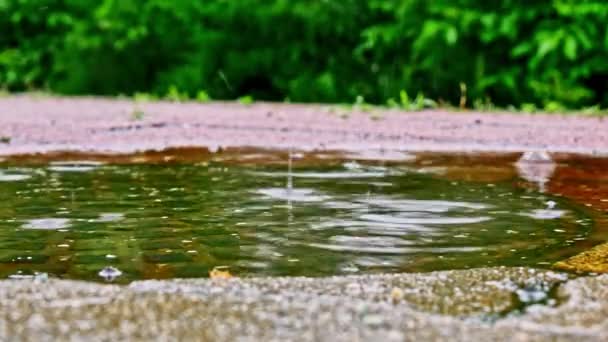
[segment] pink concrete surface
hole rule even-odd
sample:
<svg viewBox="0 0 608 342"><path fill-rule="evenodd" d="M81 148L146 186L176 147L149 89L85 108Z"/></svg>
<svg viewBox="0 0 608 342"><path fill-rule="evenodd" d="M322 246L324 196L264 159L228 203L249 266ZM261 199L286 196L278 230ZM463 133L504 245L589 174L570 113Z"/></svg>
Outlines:
<svg viewBox="0 0 608 342"><path fill-rule="evenodd" d="M383 150L445 152L507 152L540 151L608 155L608 120L600 117L506 113L451 112L439 110L417 112L383 111L381 120L374 120L369 113L354 112L346 119L333 114L323 105L257 103L250 105L216 102L206 104L162 102L136 103L130 100L84 97L37 97L28 95L0 98L0 137L9 138L0 140L0 155L61 151L109 153L127 153L148 150L160 150L171 147L206 147L212 150L224 147L251 147L308 150L335 150L356 151L378 149ZM132 113L137 109L143 111L143 117L137 120Z"/></svg>

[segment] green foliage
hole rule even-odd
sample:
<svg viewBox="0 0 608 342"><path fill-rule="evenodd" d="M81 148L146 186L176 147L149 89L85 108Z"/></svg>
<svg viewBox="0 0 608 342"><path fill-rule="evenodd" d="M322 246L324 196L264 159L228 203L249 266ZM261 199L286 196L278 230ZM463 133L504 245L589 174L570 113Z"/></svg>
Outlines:
<svg viewBox="0 0 608 342"><path fill-rule="evenodd" d="M248 95L258 100L281 100L287 98L296 102L350 102L359 95L370 103L384 103L409 109L422 108L433 105L424 96L446 103L482 106L489 103L501 106L531 104L536 108L559 110L565 107L608 106L608 2L601 0L540 0L536 1L506 0L498 2L475 0L330 0L206 1L164 0L0 0L0 88L11 90L47 89L59 93L129 94L144 91L177 101L192 98L205 102L211 98L232 99ZM460 84L467 84L466 97L462 97ZM426 95L404 99L403 93Z"/></svg>
<svg viewBox="0 0 608 342"><path fill-rule="evenodd" d="M429 108L433 108L437 107L437 103L434 101L425 97L422 92L419 92L415 98L411 99L405 90L401 90L399 94L400 96L400 108L407 110L420 110ZM395 107L396 102L390 98L388 103L390 107Z"/></svg>
<svg viewBox="0 0 608 342"><path fill-rule="evenodd" d="M210 98L209 94L205 91L202 90L198 92L196 96L196 101L203 103L211 101L211 96Z"/></svg>
<svg viewBox="0 0 608 342"><path fill-rule="evenodd" d="M240 97L236 100L242 104L246 105L250 105L254 103L255 100L254 99L251 95L248 95Z"/></svg>
<svg viewBox="0 0 608 342"><path fill-rule="evenodd" d="M136 92L133 96L134 101L137 103L141 103L150 102L148 101L156 100L157 98L155 95L147 93Z"/></svg>
<svg viewBox="0 0 608 342"><path fill-rule="evenodd" d="M188 100L189 98L188 94L185 92L180 92L176 86L174 85L169 86L169 87L165 96L166 99L172 101L176 101L176 102Z"/></svg>
<svg viewBox="0 0 608 342"><path fill-rule="evenodd" d="M532 113L533 113L537 111L537 108L535 104L531 103L524 103L521 105L521 109L523 112Z"/></svg>

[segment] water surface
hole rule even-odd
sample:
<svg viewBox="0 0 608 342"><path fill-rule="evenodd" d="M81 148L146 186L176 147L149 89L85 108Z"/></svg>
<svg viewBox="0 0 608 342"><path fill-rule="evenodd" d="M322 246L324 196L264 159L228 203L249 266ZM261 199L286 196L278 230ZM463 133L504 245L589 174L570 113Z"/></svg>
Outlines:
<svg viewBox="0 0 608 342"><path fill-rule="evenodd" d="M121 271L119 281L154 278L203 277L215 266L228 266L231 273L241 276L258 275L324 275L420 271L502 265L527 265L543 267L586 248L594 223L586 207L532 186L520 187L521 177L514 175L490 181L446 176L446 168L408 162L388 163L384 161L344 159L312 164L294 161L289 173L286 162L274 155L267 155L274 163L234 163L218 159L202 162L118 165L88 161L56 161L42 165L0 165L0 277L24 277L40 272L63 278L100 280L99 272L110 265ZM265 159L264 154L242 156L242 160Z"/></svg>

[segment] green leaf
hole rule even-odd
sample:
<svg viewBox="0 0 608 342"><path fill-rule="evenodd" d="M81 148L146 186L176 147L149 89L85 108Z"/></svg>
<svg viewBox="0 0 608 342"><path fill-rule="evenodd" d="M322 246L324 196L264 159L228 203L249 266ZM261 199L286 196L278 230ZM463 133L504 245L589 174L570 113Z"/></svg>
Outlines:
<svg viewBox="0 0 608 342"><path fill-rule="evenodd" d="M207 92L203 90L201 90L197 93L196 98L197 101L202 103L209 102L211 99Z"/></svg>
<svg viewBox="0 0 608 342"><path fill-rule="evenodd" d="M453 45L457 42L458 38L458 32L455 27L450 27L446 30L445 37L446 41L448 45Z"/></svg>
<svg viewBox="0 0 608 342"><path fill-rule="evenodd" d="M536 57L541 59L548 54L553 51L554 51L558 44L558 40L555 34L552 35L547 37L547 35L542 35L546 37L540 38L543 40L541 40L537 50Z"/></svg>
<svg viewBox="0 0 608 342"><path fill-rule="evenodd" d="M577 42L574 37L570 36L566 36L563 47L563 51L565 56L569 59L571 60L575 60L577 56Z"/></svg>
<svg viewBox="0 0 608 342"><path fill-rule="evenodd" d="M236 100L240 103L244 105L250 105L254 103L255 102L254 98L250 95L248 95L240 97Z"/></svg>
<svg viewBox="0 0 608 342"><path fill-rule="evenodd" d="M413 44L414 50L414 54L420 54L425 47L430 44L440 30L441 26L439 22L431 20L424 23L420 34Z"/></svg>
<svg viewBox="0 0 608 342"><path fill-rule="evenodd" d="M401 90L400 93L400 98L401 106L406 109L410 107L411 102L407 93L405 90Z"/></svg>
<svg viewBox="0 0 608 342"><path fill-rule="evenodd" d="M520 57L530 52L532 45L530 42L526 41L514 47L511 51L511 56L514 57Z"/></svg>
<svg viewBox="0 0 608 342"><path fill-rule="evenodd" d="M573 26L572 30L576 36L577 40L577 42L581 45L583 49L587 50L593 48L594 44L593 43L590 39L588 35L582 28L578 26Z"/></svg>

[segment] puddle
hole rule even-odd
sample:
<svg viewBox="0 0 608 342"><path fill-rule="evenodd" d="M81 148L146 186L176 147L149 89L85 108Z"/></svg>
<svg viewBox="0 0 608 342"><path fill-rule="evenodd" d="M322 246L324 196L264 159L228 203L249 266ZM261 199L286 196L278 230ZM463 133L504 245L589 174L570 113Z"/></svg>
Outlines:
<svg viewBox="0 0 608 342"><path fill-rule="evenodd" d="M546 267L566 257L574 255L606 239L602 194L588 206L574 189L585 184L585 170L595 170L597 162L551 163L551 173L534 172L515 156L392 154L374 161L373 155L303 154L292 160L290 173L285 152L235 151L210 154L190 149L181 154L177 151L116 157L76 155L32 156L9 159L0 165L0 278L32 276L43 273L62 278L126 282L138 279L186 277L206 277L215 266L228 266L231 274L239 276L262 275L304 275L309 276L442 270L504 265ZM537 293L521 293L535 298Z"/></svg>

